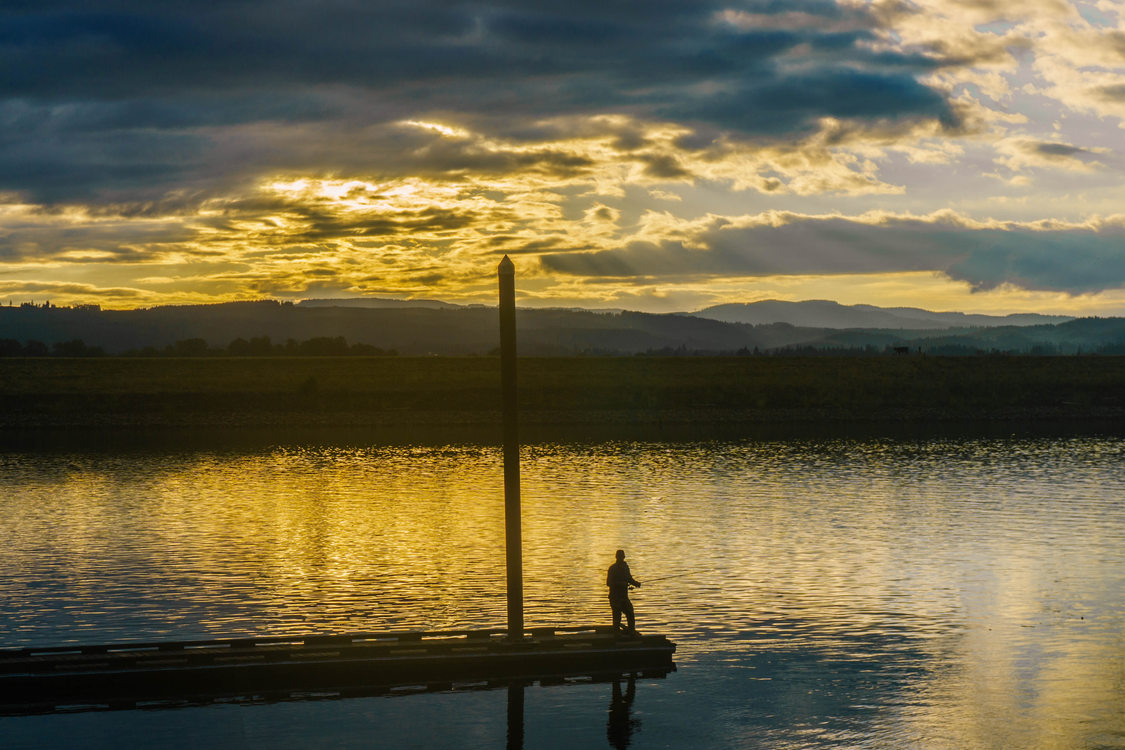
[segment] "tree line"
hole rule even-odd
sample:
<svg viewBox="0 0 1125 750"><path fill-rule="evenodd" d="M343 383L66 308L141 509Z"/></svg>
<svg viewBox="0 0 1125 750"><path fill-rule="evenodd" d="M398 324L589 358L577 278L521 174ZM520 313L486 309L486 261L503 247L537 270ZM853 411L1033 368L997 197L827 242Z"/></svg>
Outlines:
<svg viewBox="0 0 1125 750"><path fill-rule="evenodd" d="M18 340L10 339L0 339L0 357L41 357L46 356L79 357L104 356L105 352L100 346L88 346L80 339L60 342L56 342L50 346L41 341L35 340L29 340L22 344Z"/></svg>
<svg viewBox="0 0 1125 750"><path fill-rule="evenodd" d="M273 343L268 335L247 339L240 337L234 339L225 347L212 347L202 338L183 339L161 348L150 346L124 351L118 356L133 357L214 357L219 356L244 357L267 356L397 356L398 351L361 343L348 343L345 337L315 337L301 341L290 338L285 343ZM49 345L37 340L29 340L23 343L13 339L0 339L0 357L91 357L106 356L101 346L87 346L81 338Z"/></svg>
<svg viewBox="0 0 1125 750"><path fill-rule="evenodd" d="M1041 343L1021 348L978 347L959 343L932 343L918 339L906 345L881 345L845 346L825 344L812 344L772 347L767 349L743 347L737 350L710 350L689 348L685 346L652 348L634 355L641 357L770 356L827 357L864 357L909 354L939 356L968 356L1027 355L1034 356L1125 355L1125 340L1084 346ZM237 337L224 347L213 347L203 338L184 339L160 348L152 346L127 350L115 356L132 357L252 357L275 356L398 356L397 350L360 343L349 344L345 337L315 337L301 341L290 338L283 343L273 343L269 336L247 338ZM102 347L89 345L78 338L49 345L39 340L0 339L0 357L98 357L107 355ZM621 356L620 351L590 349L575 353L576 356ZM487 352L491 357L500 354L497 348Z"/></svg>

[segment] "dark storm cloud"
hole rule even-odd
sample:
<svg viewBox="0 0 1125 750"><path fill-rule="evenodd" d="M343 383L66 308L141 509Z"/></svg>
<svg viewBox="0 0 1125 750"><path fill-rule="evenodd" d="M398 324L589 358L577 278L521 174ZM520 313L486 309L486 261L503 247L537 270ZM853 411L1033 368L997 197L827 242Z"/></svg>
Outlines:
<svg viewBox="0 0 1125 750"><path fill-rule="evenodd" d="M665 154L656 154L652 155L643 155L639 158L646 163L645 174L658 178L678 178L686 176L688 173L678 161L672 156Z"/></svg>
<svg viewBox="0 0 1125 750"><path fill-rule="evenodd" d="M366 212L342 213L331 204L306 203L300 200L253 198L227 202L221 209L213 207L215 215L195 222L230 238L246 231L243 222L260 220L262 216L284 217L284 227L275 232L265 227L255 234L255 243L263 245L271 244L271 237L280 245L287 247L308 243L327 242L371 237L392 238L398 236L409 237L419 232L438 233L463 229L489 217L482 212L458 211L434 207L412 210L383 210L376 213Z"/></svg>
<svg viewBox="0 0 1125 750"><path fill-rule="evenodd" d="M416 240L422 235L432 240L454 235L480 222L511 218L500 209L495 212L445 209L436 207L358 212L341 211L331 202L309 202L298 199L259 197L206 203L206 216L197 215L202 201L118 204L78 215L54 208L31 211L0 233L0 263L34 260L70 263L137 263L162 259L169 255L202 257L227 255L231 244L248 243L275 258L287 253L292 257L303 257L310 246L322 248L342 243L360 245L369 240L389 241Z"/></svg>
<svg viewBox="0 0 1125 750"><path fill-rule="evenodd" d="M43 294L47 296L70 295L81 296L85 298L107 300L128 300L137 299L142 296L140 291L136 289L117 287L107 287L99 288L89 284L24 281L0 281L0 294L9 294L14 293L22 295Z"/></svg>
<svg viewBox="0 0 1125 750"><path fill-rule="evenodd" d="M821 70L745 85L736 95L700 103L692 110L678 104L669 111L680 117L689 118L692 113L708 122L740 132L760 130L781 132L797 130L811 132L817 118L824 116L865 120L894 119L904 112L935 118L954 128L958 119L942 96L916 82L913 78L846 69L842 70Z"/></svg>
<svg viewBox="0 0 1125 750"><path fill-rule="evenodd" d="M1086 149L1067 144L1050 142L1037 142L1029 145L1029 150L1043 156L1057 158L1072 158L1093 155L1090 151Z"/></svg>
<svg viewBox="0 0 1125 750"><path fill-rule="evenodd" d="M957 119L944 96L918 82L916 75L948 62L932 52L874 53L866 46L878 21L866 11L814 0L718 3L707 0L657 0L640 4L607 0L548 6L531 0L482 2L443 0L364 3L330 0L141 3L106 0L97 2L6 2L0 12L0 190L19 190L40 201L117 200L129 193L150 197L172 187L202 189L260 172L279 169L409 168L407 153L379 125L431 113L510 139L533 138L542 118L607 113L676 120L697 129L709 143L717 131L744 138L791 138L810 131L821 116L883 122L934 119L953 127ZM441 156L472 170L466 149L447 148L418 156L439 170ZM681 176L673 160L648 165L653 175Z"/></svg>
<svg viewBox="0 0 1125 750"><path fill-rule="evenodd" d="M1125 85L1112 85L1100 87L1096 90L1103 98L1110 101L1125 101Z"/></svg>
<svg viewBox="0 0 1125 750"><path fill-rule="evenodd" d="M739 276L854 274L923 271L938 271L983 290L1009 283L1023 288L1081 293L1112 289L1125 284L1125 228L1118 224L1092 228L1037 229L1018 225L977 228L949 220L931 221L899 217L876 224L841 218L795 217L780 226L739 226L718 219L686 243L680 241L634 242L618 250L544 255L541 263L550 271L593 277L641 278L656 277L677 278Z"/></svg>
<svg viewBox="0 0 1125 750"><path fill-rule="evenodd" d="M96 253L96 259L99 264L143 262L154 258L161 246L185 247L180 243L187 243L195 239L196 233L177 224L151 223L112 223L105 225L57 226L48 224L44 226L26 225L9 228L0 235L0 263L50 259L54 262L90 263L90 253ZM70 256L71 252L79 252L79 256Z"/></svg>

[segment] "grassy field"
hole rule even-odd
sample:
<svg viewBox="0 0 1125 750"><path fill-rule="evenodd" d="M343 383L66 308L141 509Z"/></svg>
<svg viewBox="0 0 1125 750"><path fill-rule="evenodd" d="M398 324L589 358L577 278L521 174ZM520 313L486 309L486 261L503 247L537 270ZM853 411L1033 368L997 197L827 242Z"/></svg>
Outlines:
<svg viewBox="0 0 1125 750"><path fill-rule="evenodd" d="M566 358L524 358L519 365L521 415L528 421L595 421L601 419L696 421L739 420L1005 419L1018 417L1103 418L1125 414L1125 357L961 357L896 356L892 357ZM499 407L499 362L497 358L296 357L292 358L0 358L0 426L333 424L397 421L494 421Z"/></svg>

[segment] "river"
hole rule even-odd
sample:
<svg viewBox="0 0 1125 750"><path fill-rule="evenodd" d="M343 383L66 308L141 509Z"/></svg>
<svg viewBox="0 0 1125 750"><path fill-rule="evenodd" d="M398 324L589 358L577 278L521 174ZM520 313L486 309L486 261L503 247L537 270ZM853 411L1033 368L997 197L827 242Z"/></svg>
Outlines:
<svg viewBox="0 0 1125 750"><path fill-rule="evenodd" d="M678 644L676 673L624 683L535 684L523 689L524 748L1125 747L1125 439L1115 435L971 436L810 438L528 444L522 449L525 616L528 626L608 622L604 577L616 549L625 548L635 578L652 582L633 594L641 631L666 634ZM501 627L506 623L501 453L489 445L365 445L360 442L283 441L272 445L218 449L158 446L109 449L5 450L0 453L0 601L0 646L356 631ZM493 748L508 743L508 691L459 690L411 695L0 718L3 747Z"/></svg>

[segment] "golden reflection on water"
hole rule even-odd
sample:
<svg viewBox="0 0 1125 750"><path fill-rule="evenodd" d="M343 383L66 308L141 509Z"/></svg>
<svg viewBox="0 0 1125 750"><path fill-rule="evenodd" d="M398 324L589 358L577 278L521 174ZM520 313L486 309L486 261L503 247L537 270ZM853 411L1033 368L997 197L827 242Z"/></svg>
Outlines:
<svg viewBox="0 0 1125 750"><path fill-rule="evenodd" d="M542 445L525 448L522 457L526 621L528 625L608 622L603 575L615 549L625 547L636 578L656 580L634 594L641 628L668 632L680 645L678 660L687 680L693 664L708 674L716 700L772 700L792 718L780 746L796 737L854 744L862 737L933 747L1120 745L1125 742L1125 484L1120 471L1125 440L1063 440ZM498 627L506 624L501 456L495 448L465 445L434 447L288 447L256 452L0 455L4 523L0 533L1 594L0 641L3 645L416 628ZM839 719L831 730L816 723L827 714Z"/></svg>

